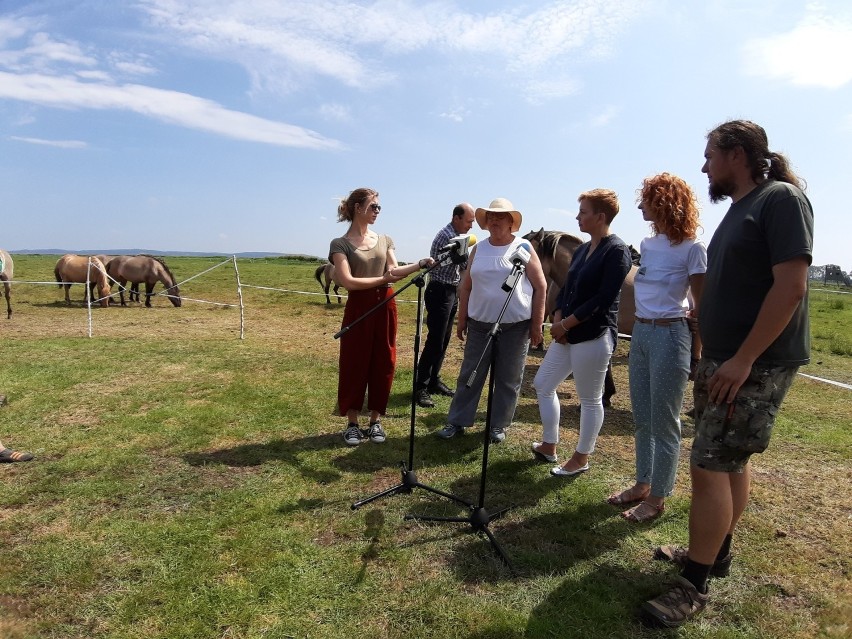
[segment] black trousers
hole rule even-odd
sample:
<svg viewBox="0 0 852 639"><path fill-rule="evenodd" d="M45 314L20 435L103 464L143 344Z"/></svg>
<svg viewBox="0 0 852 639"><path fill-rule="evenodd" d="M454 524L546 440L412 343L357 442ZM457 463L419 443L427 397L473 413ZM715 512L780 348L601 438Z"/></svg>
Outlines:
<svg viewBox="0 0 852 639"><path fill-rule="evenodd" d="M440 380L440 372L448 345L452 335L455 317L457 310L457 291L455 286L432 280L426 287L424 299L427 316L426 317L427 335L424 347L419 360L417 374L417 389L433 389Z"/></svg>

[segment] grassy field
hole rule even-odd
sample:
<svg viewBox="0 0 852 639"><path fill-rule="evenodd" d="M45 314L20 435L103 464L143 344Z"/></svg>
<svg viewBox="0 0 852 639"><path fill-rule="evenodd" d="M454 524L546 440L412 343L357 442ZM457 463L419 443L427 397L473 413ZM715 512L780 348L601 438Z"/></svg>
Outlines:
<svg viewBox="0 0 852 639"><path fill-rule="evenodd" d="M527 451L541 432L531 380L542 356L531 352L517 419L505 443L491 447L486 504L489 511L513 507L490 527L517 569L513 574L494 556L489 542L462 525L405 521L405 514L466 515L455 504L422 491L381 499L353 512L350 504L400 482L399 461L407 459L415 313L415 287L400 296L400 355L383 445L344 446L342 419L333 415L341 305L326 306L324 297L260 289L252 286L319 292L312 262L282 259L239 260L245 306L243 340L233 264L219 266L181 286L183 296L231 306L186 301L180 309L157 297L152 306L93 308L91 340L80 285L73 288L70 308L56 286L17 285L13 290L13 319L0 319L3 354L0 389L10 402L0 410L0 440L38 455L33 463L0 466L0 638L363 638L678 637L755 638L849 637L852 632L852 496L852 404L849 390L800 377L786 400L769 450L756 458L752 499L734 543L736 560L730 577L711 582L711 606L694 622L674 633L643 628L634 611L676 572L649 557L655 544L686 541L689 499L688 456L693 426L687 421L677 491L662 518L645 526L626 523L604 497L632 480L633 467L632 423L627 388L625 342L614 359L618 393L607 416L590 472L572 481L555 480ZM417 411L415 466L421 482L477 501L482 443L478 429L460 440L438 440L450 401L439 398L435 409ZM852 384L852 301L834 292L812 292L813 362L802 372ZM16 280L51 281L55 256L16 256ZM571 381L562 386L564 454L576 440L578 410ZM221 264L220 259L170 258L179 281ZM455 340L448 355L448 381L458 372L462 349Z"/></svg>

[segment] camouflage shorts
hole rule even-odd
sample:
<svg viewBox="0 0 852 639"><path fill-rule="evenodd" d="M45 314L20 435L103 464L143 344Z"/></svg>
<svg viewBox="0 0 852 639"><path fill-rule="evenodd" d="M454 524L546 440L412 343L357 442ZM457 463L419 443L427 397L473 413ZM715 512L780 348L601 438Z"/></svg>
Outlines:
<svg viewBox="0 0 852 639"><path fill-rule="evenodd" d="M696 372L694 395L696 422L696 431L691 454L691 463L695 466L716 472L742 472L752 453L762 453L768 446L776 416L799 367L778 367L754 365L747 379L739 390L733 404L714 404L709 401L707 382L723 362L702 357Z"/></svg>

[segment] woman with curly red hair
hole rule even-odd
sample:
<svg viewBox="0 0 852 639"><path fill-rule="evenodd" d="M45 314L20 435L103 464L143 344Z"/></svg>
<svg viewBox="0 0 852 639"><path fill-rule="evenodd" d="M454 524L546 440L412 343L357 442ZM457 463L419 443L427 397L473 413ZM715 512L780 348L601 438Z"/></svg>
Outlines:
<svg viewBox="0 0 852 639"><path fill-rule="evenodd" d="M636 522L649 521L663 513L665 498L673 493L680 448L681 432L680 414L686 385L700 356L701 345L697 335L691 332L687 318L697 315L707 263L707 248L695 238L700 227L697 200L692 190L684 180L668 172L644 179L637 198L644 219L651 224L652 235L643 240L640 247L641 263L635 278L636 321L633 329L629 359L630 392L635 424L636 480L633 486L610 496L608 502L614 505L638 504L621 513L626 519Z"/></svg>

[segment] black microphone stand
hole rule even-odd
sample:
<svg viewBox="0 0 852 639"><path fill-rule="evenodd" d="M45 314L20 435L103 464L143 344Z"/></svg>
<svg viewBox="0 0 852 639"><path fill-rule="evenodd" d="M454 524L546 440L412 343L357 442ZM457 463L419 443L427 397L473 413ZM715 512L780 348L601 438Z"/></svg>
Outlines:
<svg viewBox="0 0 852 639"><path fill-rule="evenodd" d="M381 498L402 493L411 493L413 488L419 488L455 501L472 509L473 505L455 496L424 484L419 481L414 470L414 454L416 411L416 395L418 384L418 366L422 326L422 302L424 281L424 276L439 266L449 257L454 263L459 264L465 261L467 256L454 253L450 253L445 255L432 266L418 275L388 298L343 329L335 337L343 334L356 323L413 284L418 287L416 330L414 344L414 369L412 386L410 420L409 446L408 463L400 460L401 476L401 483L371 496L351 504L351 509L355 510L366 504Z"/></svg>
<svg viewBox="0 0 852 639"><path fill-rule="evenodd" d="M495 370L499 342L500 324L516 287L525 269L523 263L516 262L512 271L502 287L508 294L501 310L489 333L488 340L474 369L468 379L466 387L471 387L478 374L481 365L489 346L493 342L490 358L489 385L484 433L484 440L478 503L470 507L472 513L467 517L444 517L409 514L404 517L408 520L469 523L472 532L484 533L491 543L496 553L509 569L514 572L513 566L488 526L491 521L500 517L512 507L507 507L490 514L485 506L486 483L491 433L492 408L495 383ZM451 497L457 502L466 503L455 497Z"/></svg>

